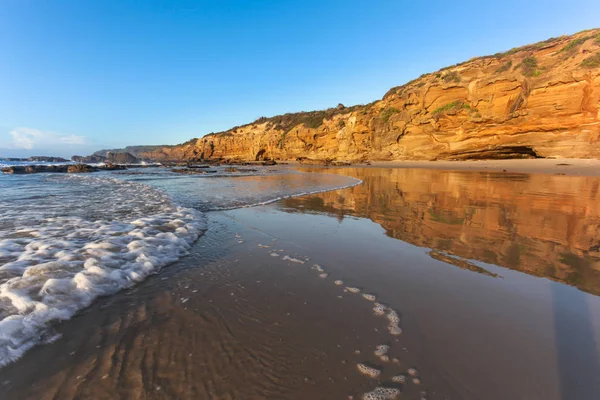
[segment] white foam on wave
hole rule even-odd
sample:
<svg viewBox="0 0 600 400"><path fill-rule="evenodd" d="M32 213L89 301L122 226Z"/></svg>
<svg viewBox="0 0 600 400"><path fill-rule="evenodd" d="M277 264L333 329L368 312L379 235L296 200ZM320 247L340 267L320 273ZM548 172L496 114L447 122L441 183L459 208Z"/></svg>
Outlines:
<svg viewBox="0 0 600 400"><path fill-rule="evenodd" d="M44 333L52 322L71 318L77 311L89 305L97 297L114 293L137 283L186 254L193 243L206 229L200 211L179 207L170 202L165 194L145 185L108 178L99 178L87 176L64 176L56 179L74 186L68 195L48 196L40 207L28 210L19 205L0 207L0 265L0 367L18 358L31 347L43 341ZM98 190L103 194L104 198L96 198Z"/></svg>
<svg viewBox="0 0 600 400"><path fill-rule="evenodd" d="M282 260L289 261L295 263L303 264L306 262L299 259L288 256L290 255L286 255L282 257Z"/></svg>

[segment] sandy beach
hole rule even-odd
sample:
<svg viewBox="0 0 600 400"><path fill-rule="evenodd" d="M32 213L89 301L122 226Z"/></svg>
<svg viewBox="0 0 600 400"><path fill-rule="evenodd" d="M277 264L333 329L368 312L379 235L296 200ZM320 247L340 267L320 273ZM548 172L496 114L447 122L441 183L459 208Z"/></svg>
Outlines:
<svg viewBox="0 0 600 400"><path fill-rule="evenodd" d="M600 223L597 189L600 182L595 176L562 177L553 167L544 174L520 173L516 168L542 168L524 161L460 164L475 170L448 171L420 168L303 168L356 177L364 182L352 188L286 199L265 206L207 213L208 230L193 247L192 253L134 288L100 300L73 319L56 325L55 332L61 335L55 342L37 347L0 371L2 398L69 399L84 398L181 399L357 399L378 387L396 388L407 399L592 399L600 396L598 345L600 341L600 245L595 234ZM377 315L375 301L398 313L401 335L390 334L388 317ZM571 163L590 175L594 164ZM359 365L375 368L374 377L360 372ZM381 345L388 346L385 354L375 353Z"/></svg>
<svg viewBox="0 0 600 400"><path fill-rule="evenodd" d="M488 160L464 161L373 161L369 167L402 168L412 168L437 169L451 171L497 171L544 174L561 174L572 176L600 176L600 160L596 159L557 159L545 158L543 159L526 159Z"/></svg>

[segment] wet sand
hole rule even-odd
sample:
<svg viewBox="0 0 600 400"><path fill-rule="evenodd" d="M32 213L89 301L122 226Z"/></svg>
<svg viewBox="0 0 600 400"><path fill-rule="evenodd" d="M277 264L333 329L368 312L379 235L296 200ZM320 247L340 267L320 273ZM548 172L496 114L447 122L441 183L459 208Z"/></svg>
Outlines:
<svg viewBox="0 0 600 400"><path fill-rule="evenodd" d="M414 168L433 169L439 169L449 171L500 171L525 173L548 174L557 174L573 176L600 176L600 160L594 159L534 159L512 160L487 160L465 161L407 161L373 162L372 167Z"/></svg>
<svg viewBox="0 0 600 400"><path fill-rule="evenodd" d="M352 188L279 201L268 206L208 213L209 231L196 243L192 254L134 288L99 301L75 318L55 326L62 337L53 343L34 348L20 360L0 370L0 398L21 399L129 398L134 399L308 399L357 398L378 386L397 387L405 399L595 399L600 397L600 260L598 178L476 172L449 172L420 169L336 168L328 171L358 177L365 183ZM402 335L390 335L387 318L374 315L373 303L360 294L369 293L399 314ZM357 371L359 362L381 370L381 375L373 379ZM377 345L389 345L388 361L374 355ZM412 383L408 368L415 368L420 384ZM391 379L400 374L407 376L407 383L397 384ZM361 293L351 293L346 287L361 289Z"/></svg>
<svg viewBox="0 0 600 400"><path fill-rule="evenodd" d="M145 399L263 399L268 398L295 399L346 398L353 393L356 398L374 387L373 380L362 377L357 370L357 363L377 360L373 353L377 344L396 344L387 356L399 358L398 362L389 362L385 372L389 377L407 371L415 358L405 355L401 343L387 333L385 320L375 317L372 310L373 304L361 296L348 293L311 267L316 261L306 259L309 251L256 228L242 219L256 212L258 208L211 213L209 230L186 259L130 290L99 301L79 316L56 327L56 332L63 335L56 342L35 348L18 361L1 370L0 398L63 399L87 398L110 399L118 398ZM424 385L412 385L406 388L406 395L419 398ZM282 260L285 255L304 262ZM265 213L270 207L260 207Z"/></svg>

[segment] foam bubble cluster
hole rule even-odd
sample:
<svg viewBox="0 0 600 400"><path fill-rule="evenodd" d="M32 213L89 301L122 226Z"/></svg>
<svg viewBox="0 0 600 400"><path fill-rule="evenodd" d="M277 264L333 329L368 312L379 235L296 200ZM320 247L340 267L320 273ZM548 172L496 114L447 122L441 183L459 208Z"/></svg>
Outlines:
<svg viewBox="0 0 600 400"><path fill-rule="evenodd" d="M376 297L374 295L370 294L363 293L362 295L366 300L374 302L376 299Z"/></svg>
<svg viewBox="0 0 600 400"><path fill-rule="evenodd" d="M395 310L390 310L387 315L387 317L389 321L388 329L391 335L399 335L403 332L399 325L400 320L398 315Z"/></svg>
<svg viewBox="0 0 600 400"><path fill-rule="evenodd" d="M381 374L380 370L361 363L357 364L358 371L365 375L372 378L376 378Z"/></svg>
<svg viewBox="0 0 600 400"><path fill-rule="evenodd" d="M324 272L323 268L319 265L317 264L315 264L311 267L316 270L316 271L321 273Z"/></svg>
<svg viewBox="0 0 600 400"><path fill-rule="evenodd" d="M343 285L343 281L339 280L337 280L333 283L338 286L339 286Z"/></svg>
<svg viewBox="0 0 600 400"><path fill-rule="evenodd" d="M286 256L282 257L282 260L286 260L295 263L304 264L305 262L305 261L290 257L291 256L285 255Z"/></svg>
<svg viewBox="0 0 600 400"><path fill-rule="evenodd" d="M193 243L205 229L200 211L174 206L163 193L145 185L108 178L69 175L54 179L69 188L66 195L46 196L43 202L25 202L0 208L0 289L0 367L18 358L27 350L38 343L51 322L68 319L99 296L110 294L131 286L186 254Z"/></svg>
<svg viewBox="0 0 600 400"><path fill-rule="evenodd" d="M392 400L397 398L400 394L400 390L395 388L390 388L378 387L372 391L368 392L363 395L363 400Z"/></svg>
<svg viewBox="0 0 600 400"><path fill-rule="evenodd" d="M391 378L392 382L402 384L406 383L407 379L406 376L402 375L398 375Z"/></svg>
<svg viewBox="0 0 600 400"><path fill-rule="evenodd" d="M374 353L377 357L381 357L385 355L386 355L390 348L390 346L386 345L378 345Z"/></svg>
<svg viewBox="0 0 600 400"><path fill-rule="evenodd" d="M359 293L360 291L360 289L359 288L351 287L346 287L346 291L347 290L352 293Z"/></svg>
<svg viewBox="0 0 600 400"><path fill-rule="evenodd" d="M374 313L378 316L384 316L387 309L387 307L381 304L377 303L373 309Z"/></svg>

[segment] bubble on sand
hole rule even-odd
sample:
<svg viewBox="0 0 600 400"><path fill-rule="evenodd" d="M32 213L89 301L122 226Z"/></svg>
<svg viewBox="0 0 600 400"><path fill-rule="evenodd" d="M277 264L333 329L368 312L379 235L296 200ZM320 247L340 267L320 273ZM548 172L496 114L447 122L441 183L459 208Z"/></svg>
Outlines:
<svg viewBox="0 0 600 400"><path fill-rule="evenodd" d="M384 305L378 304L373 309L374 313L378 316L384 316L387 308Z"/></svg>
<svg viewBox="0 0 600 400"><path fill-rule="evenodd" d="M402 334L403 330L399 327L396 325L390 325L389 324L388 329L391 335L397 336Z"/></svg>
<svg viewBox="0 0 600 400"><path fill-rule="evenodd" d="M402 384L406 383L407 379L407 377L403 375L398 375L391 378L392 382Z"/></svg>
<svg viewBox="0 0 600 400"><path fill-rule="evenodd" d="M412 380L413 384L418 385L422 382L421 381L419 378L413 378Z"/></svg>
<svg viewBox="0 0 600 400"><path fill-rule="evenodd" d="M414 377L418 376L418 371L414 368L409 368L407 371L409 375Z"/></svg>
<svg viewBox="0 0 600 400"><path fill-rule="evenodd" d="M375 301L376 299L376 297L374 295L370 294L363 293L362 295L366 300L371 301Z"/></svg>
<svg viewBox="0 0 600 400"><path fill-rule="evenodd" d="M400 320L398 315L395 310L390 310L387 315L387 317L390 322L390 323L395 324L399 323Z"/></svg>
<svg viewBox="0 0 600 400"><path fill-rule="evenodd" d="M275 257L279 257L279 254L274 252L273 252L269 254L271 255L269 256Z"/></svg>
<svg viewBox="0 0 600 400"><path fill-rule="evenodd" d="M391 335L399 335L402 333L402 329L399 326L400 319L396 311L392 310L390 310L387 315L387 317L390 322L388 329Z"/></svg>
<svg viewBox="0 0 600 400"><path fill-rule="evenodd" d="M391 346L385 345L378 345L374 353L376 356L380 357L384 355L389 351L390 347Z"/></svg>
<svg viewBox="0 0 600 400"><path fill-rule="evenodd" d="M361 363L357 364L358 371L365 375L372 378L377 378L381 373L381 371L377 369Z"/></svg>
<svg viewBox="0 0 600 400"><path fill-rule="evenodd" d="M400 394L400 390L395 388L388 388L378 387L372 391L364 394L362 398L364 400L392 400L397 398Z"/></svg>
<svg viewBox="0 0 600 400"><path fill-rule="evenodd" d="M351 287L346 287L346 291L347 290L352 293L359 293L360 291L360 289L359 288Z"/></svg>
<svg viewBox="0 0 600 400"><path fill-rule="evenodd" d="M318 264L314 264L312 267L312 269L314 269L318 271L319 272L324 272L323 268L319 265Z"/></svg>
<svg viewBox="0 0 600 400"><path fill-rule="evenodd" d="M339 286L343 285L343 281L339 280L337 280L333 283L338 286Z"/></svg>
<svg viewBox="0 0 600 400"><path fill-rule="evenodd" d="M306 262L295 258L293 258L287 255L286 254L283 258L282 256L282 260L285 260L296 263L303 264Z"/></svg>
<svg viewBox="0 0 600 400"><path fill-rule="evenodd" d="M265 245L264 245L260 243L257 245L259 248L270 248L273 246Z"/></svg>
<svg viewBox="0 0 600 400"><path fill-rule="evenodd" d="M329 277L328 276L328 274L326 273L322 273L318 275L320 276L319 277L324 279L325 278Z"/></svg>

